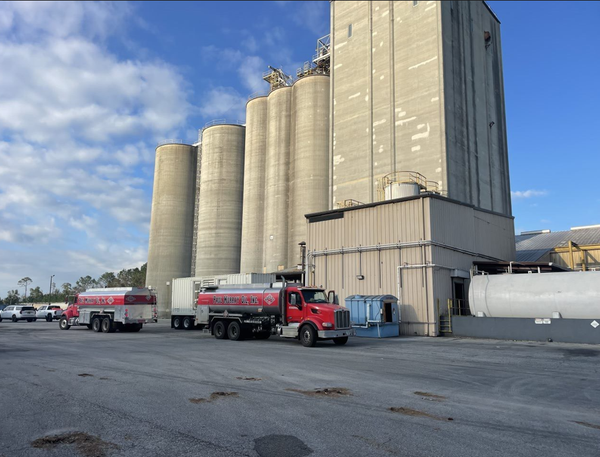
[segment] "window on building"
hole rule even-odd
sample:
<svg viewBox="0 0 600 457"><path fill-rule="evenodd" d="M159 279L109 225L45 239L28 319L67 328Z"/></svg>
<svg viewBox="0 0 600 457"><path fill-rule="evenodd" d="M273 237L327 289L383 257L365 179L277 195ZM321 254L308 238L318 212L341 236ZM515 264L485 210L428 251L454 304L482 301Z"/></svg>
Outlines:
<svg viewBox="0 0 600 457"><path fill-rule="evenodd" d="M353 30L352 29L352 25L351 23L348 27L348 38L352 37Z"/></svg>

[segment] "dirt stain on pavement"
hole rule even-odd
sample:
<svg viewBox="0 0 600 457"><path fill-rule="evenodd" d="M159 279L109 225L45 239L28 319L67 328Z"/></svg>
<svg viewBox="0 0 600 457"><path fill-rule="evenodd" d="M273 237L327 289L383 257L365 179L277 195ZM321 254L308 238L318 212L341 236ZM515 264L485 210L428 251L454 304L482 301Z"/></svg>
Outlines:
<svg viewBox="0 0 600 457"><path fill-rule="evenodd" d="M387 453L395 455L403 455L400 450L387 445L391 440L382 443L375 440L358 435L352 435L353 438L356 438L362 441L376 449L381 450Z"/></svg>
<svg viewBox="0 0 600 457"><path fill-rule="evenodd" d="M255 445L254 449L260 457L279 457L283 456L290 457L304 457L313 453L312 449L306 445L303 441L296 437L291 435L267 435L254 440Z"/></svg>
<svg viewBox="0 0 600 457"><path fill-rule="evenodd" d="M237 377L235 378L239 380L250 381L259 381L263 380L261 378L249 377L243 377L239 376L241 377Z"/></svg>
<svg viewBox="0 0 600 457"><path fill-rule="evenodd" d="M389 410L395 413L399 413L405 415L415 417L424 417L442 421L453 421L453 418L445 418L427 413L422 411L416 410L410 408L400 407L390 407Z"/></svg>
<svg viewBox="0 0 600 457"><path fill-rule="evenodd" d="M600 425L593 424L585 422L579 421L572 421L575 423L586 427L600 430Z"/></svg>
<svg viewBox="0 0 600 457"><path fill-rule="evenodd" d="M50 435L35 440L31 442L31 446L35 448L50 450L62 445L74 445L79 453L86 457L106 457L107 451L119 449L116 444L104 441L98 437L82 432L71 432L57 435Z"/></svg>
<svg viewBox="0 0 600 457"><path fill-rule="evenodd" d="M77 375L80 377L93 377L94 375L86 373L82 373Z"/></svg>
<svg viewBox="0 0 600 457"><path fill-rule="evenodd" d="M445 396L438 395L426 392L419 391L415 391L414 394L422 397L425 399L433 401L437 401L441 402L446 400Z"/></svg>
<svg viewBox="0 0 600 457"><path fill-rule="evenodd" d="M286 389L286 391L294 392L313 397L324 397L337 398L345 396L351 396L352 394L350 390L346 388L336 387L332 387L330 388L326 388L310 390L290 389Z"/></svg>
<svg viewBox="0 0 600 457"><path fill-rule="evenodd" d="M213 392L208 399L204 398L191 398L188 400L192 403L197 404L212 402L220 398L231 397L237 397L239 396L237 392L221 392L217 391L219 392Z"/></svg>

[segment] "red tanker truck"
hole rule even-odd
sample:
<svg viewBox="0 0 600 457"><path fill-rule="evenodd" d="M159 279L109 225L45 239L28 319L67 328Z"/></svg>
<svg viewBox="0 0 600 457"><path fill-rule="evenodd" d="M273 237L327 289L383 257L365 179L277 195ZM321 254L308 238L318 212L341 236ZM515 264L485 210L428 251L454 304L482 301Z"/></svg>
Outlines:
<svg viewBox="0 0 600 457"><path fill-rule="evenodd" d="M141 330L144 323L157 322L157 316L156 293L151 289L145 288L123 287L119 288L101 288L91 289L74 296L66 310L62 314L59 325L62 330L67 330L74 325L84 325L97 332L111 333L115 330L137 332Z"/></svg>
<svg viewBox="0 0 600 457"><path fill-rule="evenodd" d="M327 295L323 289L302 286L298 284L283 284L277 287L270 284L230 285L223 287L215 286L202 289L198 294L195 320L197 324L210 330L217 339L239 340L250 336L260 339L265 339L274 334L287 338L299 339L303 346L310 347L314 346L318 340L331 340L338 345L344 345L355 331L351 328L349 310L332 302L333 291Z"/></svg>

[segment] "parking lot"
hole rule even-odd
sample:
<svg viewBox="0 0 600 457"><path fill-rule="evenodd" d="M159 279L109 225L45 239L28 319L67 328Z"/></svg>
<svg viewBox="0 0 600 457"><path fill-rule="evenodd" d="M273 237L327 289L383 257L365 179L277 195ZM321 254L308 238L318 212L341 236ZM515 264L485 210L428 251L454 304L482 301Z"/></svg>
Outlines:
<svg viewBox="0 0 600 457"><path fill-rule="evenodd" d="M290 340L219 341L201 331L172 331L167 321L147 326L139 333L95 333L82 326L61 332L57 323L38 322L0 323L0 456L299 456L584 456L598 456L600 439L600 347L581 345L436 338L352 339L341 348L328 341L312 349Z"/></svg>

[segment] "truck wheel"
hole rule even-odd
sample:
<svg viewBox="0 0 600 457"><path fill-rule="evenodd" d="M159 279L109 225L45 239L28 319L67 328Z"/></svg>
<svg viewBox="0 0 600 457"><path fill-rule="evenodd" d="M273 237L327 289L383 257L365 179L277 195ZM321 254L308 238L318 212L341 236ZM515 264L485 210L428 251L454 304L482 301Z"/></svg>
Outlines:
<svg viewBox="0 0 600 457"><path fill-rule="evenodd" d="M101 320L98 318L93 318L92 324L92 328L94 332L100 332L101 330Z"/></svg>
<svg viewBox="0 0 600 457"><path fill-rule="evenodd" d="M182 321L180 317L177 316L173 318L173 327L176 329L181 329L182 327Z"/></svg>
<svg viewBox="0 0 600 457"><path fill-rule="evenodd" d="M241 340L243 339L242 335L242 331L241 327L239 323L235 321L234 321L229 324L229 325L227 329L227 335L230 340L235 341Z"/></svg>
<svg viewBox="0 0 600 457"><path fill-rule="evenodd" d="M0 315L0 322L2 322L2 317Z"/></svg>
<svg viewBox="0 0 600 457"><path fill-rule="evenodd" d="M194 326L192 318L188 317L184 317L182 325L184 330L189 330L193 329Z"/></svg>
<svg viewBox="0 0 600 457"><path fill-rule="evenodd" d="M15 315L13 315L12 318L12 322L17 322L18 319L17 319Z"/></svg>
<svg viewBox="0 0 600 457"><path fill-rule="evenodd" d="M102 332L105 333L112 333L113 331L112 327L112 323L109 317L105 317L102 321L101 328Z"/></svg>
<svg viewBox="0 0 600 457"><path fill-rule="evenodd" d="M46 321L48 322L52 322L53 319L51 314L48 314L46 317Z"/></svg>
<svg viewBox="0 0 600 457"><path fill-rule="evenodd" d="M344 345L347 343L348 339L348 337L341 337L337 338L334 338L333 341L335 345Z"/></svg>
<svg viewBox="0 0 600 457"><path fill-rule="evenodd" d="M27 319L27 322L33 322L33 319Z"/></svg>
<svg viewBox="0 0 600 457"><path fill-rule="evenodd" d="M300 333L300 340L302 345L306 347L313 347L316 345L317 337L316 331L314 329L311 325L307 324L301 328Z"/></svg>
<svg viewBox="0 0 600 457"><path fill-rule="evenodd" d="M67 330L71 327L70 326L66 317L64 317L60 319L59 324L59 328L62 330Z"/></svg>
<svg viewBox="0 0 600 457"><path fill-rule="evenodd" d="M139 323L137 324L132 324L131 328L130 329L131 332L139 332L142 328L143 324Z"/></svg>
<svg viewBox="0 0 600 457"><path fill-rule="evenodd" d="M213 333L216 339L226 339L227 337L227 331L225 325L222 321L217 321L219 322L216 322L213 328Z"/></svg>

